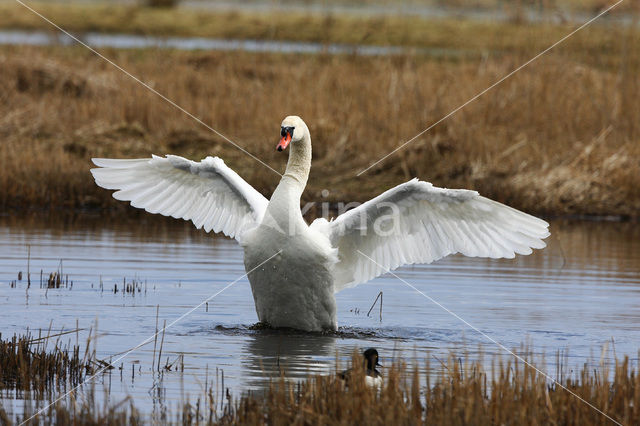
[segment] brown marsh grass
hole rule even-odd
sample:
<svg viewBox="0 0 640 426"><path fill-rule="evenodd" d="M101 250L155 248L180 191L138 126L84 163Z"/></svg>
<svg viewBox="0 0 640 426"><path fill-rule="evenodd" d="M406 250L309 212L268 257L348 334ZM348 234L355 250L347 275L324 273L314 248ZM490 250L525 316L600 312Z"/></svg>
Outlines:
<svg viewBox="0 0 640 426"><path fill-rule="evenodd" d="M66 388L75 386L81 383L87 373L91 373L96 365L95 353L90 352L90 341L87 341L84 357L80 346L62 343L61 338L75 331L68 331L56 335L34 336L30 334L15 336L5 341L0 334L0 396L8 390L16 390L18 395L27 396L27 398L41 398Z"/></svg>
<svg viewBox="0 0 640 426"><path fill-rule="evenodd" d="M337 376L316 376L299 385L281 382L269 390L264 397L247 396L239 400L232 411L218 423L225 424L366 424L377 425L400 424L469 425L551 424L574 425L612 424L609 419L558 385L551 382L532 367L519 361L503 361L499 358L494 359L493 373L487 372L479 362L462 366L453 356L446 366L435 376L416 370L410 371L400 361L387 372L383 386L379 392L365 385L363 367L357 368L347 387ZM561 385L624 425L636 424L640 419L640 380L636 371L625 359L615 365L614 371L584 368L573 376L560 377ZM426 371L431 370L427 362Z"/></svg>
<svg viewBox="0 0 640 426"><path fill-rule="evenodd" d="M70 396L45 409L43 414L25 424L45 424L68 425L72 424L91 425L127 425L139 423L138 415L127 399L117 404L98 404L95 400L95 388L91 388L89 396L80 403L74 400L74 388L97 371L113 367L95 357L95 341L93 349L91 330L84 348L77 344L63 343L64 338L81 330L72 330L51 335L50 331L45 335L40 334L36 337L30 333L23 335L16 335L4 340L0 334L0 425L19 424L30 418L56 398L68 391ZM23 411L12 417L4 408L2 402L3 398L24 400Z"/></svg>
<svg viewBox="0 0 640 426"><path fill-rule="evenodd" d="M613 423L610 418L625 426L640 423L640 377L628 358L617 362L610 372L603 364L595 368L587 364L579 371L557 375L556 379L565 389L550 381L532 367L520 361L505 361L499 357L494 359L489 372L481 361L464 365L454 356L435 374L427 361L425 368L410 370L399 360L385 371L383 386L378 392L364 384L364 372L360 358L355 354L352 363L356 367L347 385L337 375L315 376L298 383L275 379L264 393L247 394L237 399L227 394L227 402L220 406L212 392L179 406L177 411L167 413L163 421L186 425L213 424L279 425L284 424L316 425L335 424L360 424L377 425L400 424L463 425L533 425L546 424L569 425L607 425ZM39 424L108 424L117 425L146 423L131 400L126 398L121 404L99 406L91 395L82 402L70 403L59 402L32 422ZM28 407L21 419L29 418L33 413Z"/></svg>
<svg viewBox="0 0 640 426"><path fill-rule="evenodd" d="M285 115L298 114L309 124L314 145L314 165L304 201L362 201L415 176L440 186L478 189L482 194L533 213L552 215L572 214L637 216L640 209L640 80L640 55L637 30L609 27L605 49L599 35L586 30L571 39L571 43L543 57L359 178L354 175L530 58L528 44L520 41L527 53L502 51L479 57L434 58L410 54L394 57L264 54L154 50L105 50L106 55L279 171L284 169L286 155L275 151L279 123ZM90 157L138 157L170 153L197 159L216 154L265 195L270 195L280 177L223 141L83 48L0 47L0 206L57 209L123 206L92 183ZM544 37L546 26L528 28ZM321 198L322 189L329 189L329 197Z"/></svg>

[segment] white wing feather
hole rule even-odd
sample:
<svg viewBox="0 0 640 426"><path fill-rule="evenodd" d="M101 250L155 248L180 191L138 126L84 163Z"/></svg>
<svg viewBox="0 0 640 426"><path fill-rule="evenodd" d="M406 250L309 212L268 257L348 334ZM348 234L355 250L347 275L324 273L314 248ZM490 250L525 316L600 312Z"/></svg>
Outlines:
<svg viewBox="0 0 640 426"><path fill-rule="evenodd" d="M429 183L414 179L390 190L329 222L319 218L311 226L328 236L333 246L338 249L339 260L335 267L334 274L336 291L362 283L405 264L430 263L450 254L459 253L473 257L512 258L517 254L531 254L532 248L539 249L546 246L542 240L549 235L547 222L479 195L476 191L438 188Z"/></svg>
<svg viewBox="0 0 640 426"><path fill-rule="evenodd" d="M218 157L208 157L198 163L178 156L169 155L165 158L153 155L150 159L110 159L96 158L92 160L99 168L90 169L97 184L103 188L117 190L113 195L117 200L130 201L132 206L154 213L192 221L198 229L203 228L207 231L222 232L228 236L240 239L244 230L260 222L264 215L268 200L252 187L230 168Z"/></svg>

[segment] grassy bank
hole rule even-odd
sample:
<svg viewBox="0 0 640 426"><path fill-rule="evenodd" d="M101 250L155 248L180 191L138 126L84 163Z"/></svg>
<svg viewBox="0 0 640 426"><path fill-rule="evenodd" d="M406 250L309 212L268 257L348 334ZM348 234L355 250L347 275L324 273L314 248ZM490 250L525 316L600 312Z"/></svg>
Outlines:
<svg viewBox="0 0 640 426"><path fill-rule="evenodd" d="M189 9L161 9L105 4L29 3L68 30L145 34L396 45L441 48L458 54L437 58L412 53L392 58L366 58L347 56L185 52L148 50L106 51L107 55L279 171L287 160L273 149L280 120L291 113L302 116L309 124L314 142L314 166L305 201L363 201L414 176L441 186L473 188L488 196L533 213L551 215L572 214L638 216L640 209L640 85L637 78L640 70L640 31L607 25L590 26L358 179L355 174L430 125L569 32L572 25L502 23L461 20L425 20L417 17L218 12ZM0 170L0 205L4 207L71 209L93 207L124 208L93 184L88 172L91 156L131 157L170 153L200 159L207 155L218 155L267 196L279 181L277 176L82 48L37 48L0 46ZM51 29L44 21L14 2L0 3L0 28ZM329 197L321 198L322 189L329 190Z"/></svg>
<svg viewBox="0 0 640 426"><path fill-rule="evenodd" d="M389 159L357 179L356 173L493 83L529 58L518 54L491 55L482 59L446 61L411 55L390 58L138 50L106 50L108 56L278 170L284 169L286 155L275 151L280 121L288 114L299 114L309 124L314 145L314 163L305 200L363 201L414 176L441 186L474 188L485 195L537 214L580 214L637 216L640 209L640 124L639 50L625 48L638 34L622 32L616 48L627 51L614 64L584 51L549 54L445 121ZM216 154L267 196L276 186L280 177L217 137L83 48L4 47L0 48L0 198L1 206L63 209L83 207L124 207L94 185L89 172L91 157L136 157L170 153L197 159ZM320 197L323 189L330 190L327 198Z"/></svg>
<svg viewBox="0 0 640 426"><path fill-rule="evenodd" d="M286 11L260 12L217 11L186 8L167 9L104 3L48 3L28 2L31 7L61 27L72 32L93 32L140 34L144 35L210 37L229 39L248 39L401 46L489 51L536 52L545 48L575 28L575 24L552 24L550 20L528 25L517 19L505 22L457 19L429 19L413 16L304 13L299 11ZM35 14L15 2L0 3L0 28L54 31L53 27ZM617 34L612 25L594 25L589 31L591 35L588 39L573 38L566 42L566 51L588 48L592 54L607 55L617 46ZM624 3L615 13L631 13ZM548 16L557 16L552 8Z"/></svg>

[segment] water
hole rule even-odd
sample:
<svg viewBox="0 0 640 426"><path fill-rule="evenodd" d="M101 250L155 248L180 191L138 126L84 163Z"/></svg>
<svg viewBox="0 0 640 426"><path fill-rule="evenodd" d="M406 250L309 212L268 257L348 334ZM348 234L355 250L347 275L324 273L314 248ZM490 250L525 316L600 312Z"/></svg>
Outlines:
<svg viewBox="0 0 640 426"><path fill-rule="evenodd" d="M290 54L294 53L311 54L347 54L365 56L390 56L411 53L427 55L435 57L456 57L474 54L472 52L460 49L434 48L409 48L396 46L355 45L328 43L260 40L222 39L195 37L163 37L121 34L107 34L90 32L77 36L83 42L94 48L142 49L147 48L190 50L239 51L258 53L279 53ZM37 31L0 30L0 45L18 45L49 46L54 45L69 46L78 43L65 33L56 33Z"/></svg>
<svg viewBox="0 0 640 426"><path fill-rule="evenodd" d="M629 354L635 366L640 338L640 227L636 224L599 222L552 222L549 248L514 260L486 260L451 256L434 264L400 268L397 274L443 306L439 306L390 275L337 294L340 333L326 335L250 329L257 321L249 284L244 274L241 249L235 241L197 231L186 222L143 216L135 221L89 217L63 223L36 216L21 218L14 216L0 217L0 332L3 336L51 328L51 334L80 327L84 330L61 339L84 344L91 328L98 330L97 356L124 368L96 378L98 386L108 385L113 402L134 395L136 406L146 414L158 409L154 393L161 387L166 405L177 404L184 395L201 395L205 382L213 384L218 369L218 386L224 370L224 385L235 395L265 388L270 377L278 376L281 367L292 380L314 373L326 374L335 369L336 357L344 365L354 349L377 347L385 365L399 355L411 365L423 365L428 357L436 367L451 352L474 359L480 350L486 357L505 352L442 307L448 309L510 350L526 343L550 362L546 365L552 375L555 352L566 352L571 366L599 360L603 346L608 345L605 360ZM165 332L161 365L184 356L184 373L170 371L161 376L153 372L153 340L121 359L122 354L154 334L157 311L160 325L180 319ZM46 274L60 269L74 285L58 289L40 289L40 269ZM133 295L121 292L123 279L138 281L140 292ZM377 305L366 315L379 292L383 293L382 319ZM235 280L234 284L180 320L182 316ZM19 411L20 400L4 401L5 409ZM20 270L24 276L12 289L11 285ZM27 289L27 261L31 275L31 287Z"/></svg>

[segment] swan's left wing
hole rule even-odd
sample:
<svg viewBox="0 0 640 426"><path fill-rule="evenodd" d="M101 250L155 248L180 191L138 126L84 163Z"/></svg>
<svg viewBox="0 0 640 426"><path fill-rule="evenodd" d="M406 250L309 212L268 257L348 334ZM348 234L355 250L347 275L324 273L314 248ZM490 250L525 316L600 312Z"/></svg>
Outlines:
<svg viewBox="0 0 640 426"><path fill-rule="evenodd" d="M207 231L222 232L228 236L239 239L245 229L259 223L262 219L268 203L267 199L263 196L231 169L218 157L208 157L198 163L178 156L168 155L164 158L155 155L146 159L108 159L96 158L92 160L99 168L90 169L97 184L103 188L117 190L113 195L117 200L130 201L132 206L151 212L192 221L198 229L203 228Z"/></svg>
<svg viewBox="0 0 640 426"><path fill-rule="evenodd" d="M339 260L334 269L335 292L362 283L405 264L432 262L450 254L459 253L472 257L513 258L516 254L530 254L533 248L539 249L546 246L542 240L549 235L548 223L537 218L481 196L476 191L438 188L429 183L414 179L390 190L329 222L323 219L314 220L312 227L328 236L333 247L337 248Z"/></svg>

